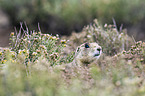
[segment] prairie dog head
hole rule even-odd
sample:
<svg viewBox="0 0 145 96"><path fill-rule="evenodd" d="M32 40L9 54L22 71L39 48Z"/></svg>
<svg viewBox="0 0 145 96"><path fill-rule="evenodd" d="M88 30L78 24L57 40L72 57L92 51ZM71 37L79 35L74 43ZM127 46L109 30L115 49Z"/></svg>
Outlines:
<svg viewBox="0 0 145 96"><path fill-rule="evenodd" d="M91 43L85 43L81 45L77 48L76 52L75 56L76 54L76 63L85 64L89 64L94 61L98 59L100 56L102 52L102 50L101 46L100 46L95 42Z"/></svg>

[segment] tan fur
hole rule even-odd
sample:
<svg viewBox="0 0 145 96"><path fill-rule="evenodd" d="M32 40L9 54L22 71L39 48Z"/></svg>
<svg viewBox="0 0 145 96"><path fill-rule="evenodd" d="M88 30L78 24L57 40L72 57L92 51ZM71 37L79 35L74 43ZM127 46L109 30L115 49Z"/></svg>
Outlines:
<svg viewBox="0 0 145 96"><path fill-rule="evenodd" d="M95 41L94 43L85 43L79 46L76 51L75 53L75 57L73 61L73 62L70 63L65 65L64 68L64 72L68 73L72 73L74 70L75 69L79 67L80 68L83 66L87 66L88 64L92 64L96 63L96 60L98 60L102 52L102 50L101 46L99 46ZM88 48L86 48L85 45L86 44L90 47ZM100 51L96 50L99 49L100 49Z"/></svg>
<svg viewBox="0 0 145 96"><path fill-rule="evenodd" d="M78 65L85 65L89 64L93 62L99 58L102 52L102 50L101 46L100 46L95 42L91 43L87 43L87 44L89 47L90 48L85 48L85 45L86 43L83 44L78 47L76 51L75 58L75 63ZM97 50L100 49L100 51Z"/></svg>

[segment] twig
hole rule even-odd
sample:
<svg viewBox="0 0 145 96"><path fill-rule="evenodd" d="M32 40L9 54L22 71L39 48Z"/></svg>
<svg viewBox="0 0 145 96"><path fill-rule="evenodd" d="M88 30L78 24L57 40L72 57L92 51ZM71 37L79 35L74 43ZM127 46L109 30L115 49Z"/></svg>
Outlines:
<svg viewBox="0 0 145 96"><path fill-rule="evenodd" d="M117 33L119 33L118 30L115 19L112 17L113 23L117 31Z"/></svg>
<svg viewBox="0 0 145 96"><path fill-rule="evenodd" d="M38 22L38 29L40 33L41 31L40 26Z"/></svg>
<svg viewBox="0 0 145 96"><path fill-rule="evenodd" d="M133 36L132 37L132 38L134 42L135 45L136 43L136 42Z"/></svg>
<svg viewBox="0 0 145 96"><path fill-rule="evenodd" d="M121 24L120 29L119 31L122 32L123 26L123 24Z"/></svg>

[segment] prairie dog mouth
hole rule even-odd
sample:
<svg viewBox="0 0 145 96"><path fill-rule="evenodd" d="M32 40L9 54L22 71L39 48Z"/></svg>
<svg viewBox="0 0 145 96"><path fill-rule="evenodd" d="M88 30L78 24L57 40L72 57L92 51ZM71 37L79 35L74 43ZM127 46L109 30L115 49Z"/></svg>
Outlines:
<svg viewBox="0 0 145 96"><path fill-rule="evenodd" d="M94 57L101 55L99 54L95 54Z"/></svg>

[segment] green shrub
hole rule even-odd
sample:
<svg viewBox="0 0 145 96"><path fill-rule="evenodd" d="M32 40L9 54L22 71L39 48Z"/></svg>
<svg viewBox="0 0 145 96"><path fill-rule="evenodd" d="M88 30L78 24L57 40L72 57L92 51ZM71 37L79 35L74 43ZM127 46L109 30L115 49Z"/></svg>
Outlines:
<svg viewBox="0 0 145 96"><path fill-rule="evenodd" d="M111 55L111 56L116 54L124 50L128 50L133 43L132 39L128 36L126 30L120 30L119 32L115 26L117 25L108 25L106 24L102 27L97 20L94 20L94 23L92 25L88 25L88 26L84 28L83 32L79 33L73 33L72 36L69 37L71 42L70 41L71 46L77 46L85 42L97 42L101 47L102 45L103 52L107 55Z"/></svg>
<svg viewBox="0 0 145 96"><path fill-rule="evenodd" d="M133 0L90 0L92 1L84 0L34 0L28 0L22 1L16 0L10 1L12 0L1 0L0 3L1 9L3 9L9 16L11 21L14 26L18 26L20 21L21 22L26 21L30 28L33 27L37 26L38 21L40 23L43 30L48 31L54 34L57 33L69 35L72 30L80 31L82 27L86 24L90 23L92 20L96 18L103 23L111 23L112 21L112 17L114 17L117 22L118 25L122 24L122 23L126 25L131 24L137 24L135 23L140 22L145 19L144 4L144 0L134 0L134 2L131 1Z"/></svg>
<svg viewBox="0 0 145 96"><path fill-rule="evenodd" d="M10 35L10 49L3 49L1 52L1 60L0 58L1 63L4 63L8 57L6 55L8 54L5 52L9 52L10 55L11 53L11 59L16 60L20 55L24 59L24 63L26 64L28 63L37 61L41 56L45 57L50 63L51 61L51 65L57 64L61 62L62 58L61 56L63 47L67 46L66 45L66 41L64 40L60 40L58 34L57 36L53 36L48 34L42 34L41 32L29 31L27 27L25 31L22 26L22 24L19 33L15 32L17 33L12 32ZM3 53L5 54L2 54Z"/></svg>
<svg viewBox="0 0 145 96"><path fill-rule="evenodd" d="M124 54L126 59L129 60L130 60L135 63L134 66L135 68L139 68L139 69L143 70L144 66L143 65L145 62L145 42L139 41L137 42L133 45L131 46L130 50L121 52Z"/></svg>

